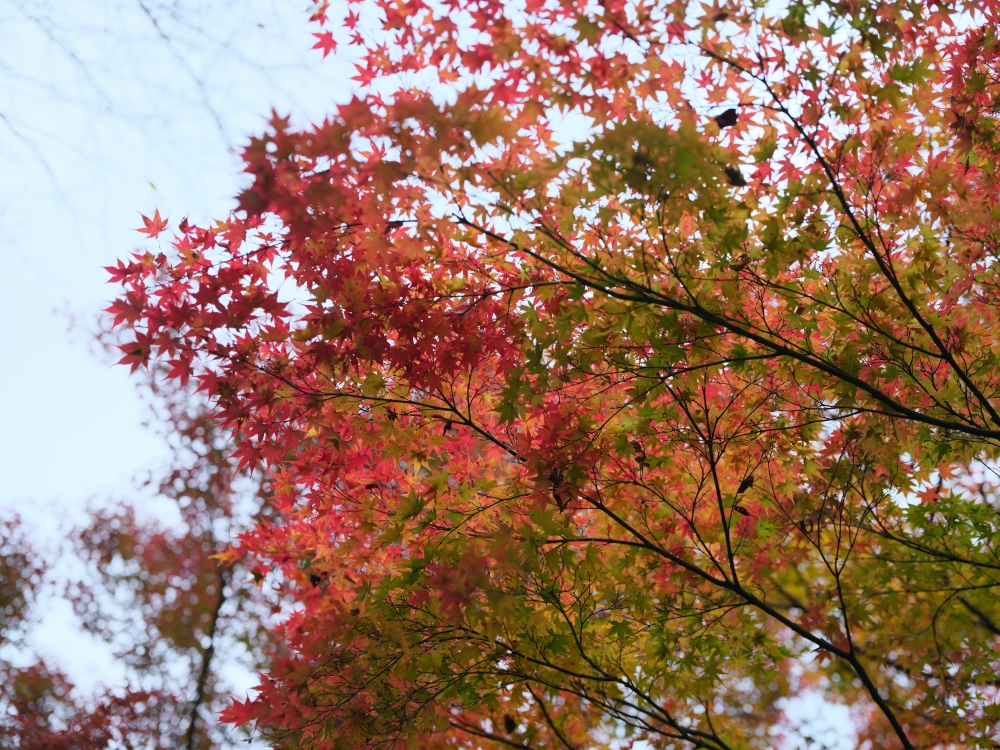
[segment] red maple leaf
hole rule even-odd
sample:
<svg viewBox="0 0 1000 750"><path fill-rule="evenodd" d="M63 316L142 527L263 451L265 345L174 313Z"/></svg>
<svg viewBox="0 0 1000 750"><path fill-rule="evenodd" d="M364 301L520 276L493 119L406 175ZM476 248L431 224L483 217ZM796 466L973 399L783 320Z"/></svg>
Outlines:
<svg viewBox="0 0 1000 750"><path fill-rule="evenodd" d="M142 215L141 216L144 223L143 227L137 229L137 231L146 235L150 238L155 238L167 228L167 219L162 218L157 209L152 218Z"/></svg>
<svg viewBox="0 0 1000 750"><path fill-rule="evenodd" d="M313 36L318 40L312 49L322 49L324 59L329 53L336 51L337 43L331 31L325 31L318 33L313 33Z"/></svg>
<svg viewBox="0 0 1000 750"><path fill-rule="evenodd" d="M136 341L117 346L125 355L117 363L122 364L129 365L133 373L142 366L147 368L151 350L147 337L137 334Z"/></svg>

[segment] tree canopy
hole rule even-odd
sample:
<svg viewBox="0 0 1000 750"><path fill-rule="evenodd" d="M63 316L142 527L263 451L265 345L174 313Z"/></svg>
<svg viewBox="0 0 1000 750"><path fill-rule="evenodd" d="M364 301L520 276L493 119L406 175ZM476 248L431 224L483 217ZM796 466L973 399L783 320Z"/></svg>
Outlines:
<svg viewBox="0 0 1000 750"><path fill-rule="evenodd" d="M998 136L998 3L845 0L778 3L641 0L374 0L315 9L319 49L356 56L360 94L317 125L297 129L280 116L244 150L249 183L234 214L206 227L147 218L146 234L170 239L109 269L122 291L110 310L134 335L121 349L132 368L163 361L181 381L196 377L244 465L266 464L278 522L257 524L223 560L249 559L298 603L274 635L284 646L256 693L227 711L228 720L252 724L278 745L324 748L772 747L783 699L811 685L856 708L860 743L889 747L993 747L997 741L1000 408Z"/></svg>

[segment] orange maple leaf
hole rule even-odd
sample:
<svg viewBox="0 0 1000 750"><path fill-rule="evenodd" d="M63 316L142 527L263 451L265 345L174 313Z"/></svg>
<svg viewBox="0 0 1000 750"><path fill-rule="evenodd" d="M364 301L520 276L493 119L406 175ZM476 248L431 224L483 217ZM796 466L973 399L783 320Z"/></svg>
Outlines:
<svg viewBox="0 0 1000 750"><path fill-rule="evenodd" d="M166 229L168 223L167 219L162 218L157 209L152 218L142 215L141 216L144 226L135 230L146 235L150 238L155 238Z"/></svg>

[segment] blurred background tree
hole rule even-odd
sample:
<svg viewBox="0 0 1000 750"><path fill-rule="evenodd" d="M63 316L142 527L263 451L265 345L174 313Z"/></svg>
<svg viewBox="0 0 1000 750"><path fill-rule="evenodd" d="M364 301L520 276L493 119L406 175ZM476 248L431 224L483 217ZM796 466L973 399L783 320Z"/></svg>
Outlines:
<svg viewBox="0 0 1000 750"><path fill-rule="evenodd" d="M7 521L0 537L0 637L6 645L23 645L25 630L33 623L32 607L42 586L62 587L87 632L108 645L125 678L83 697L61 670L41 657L22 666L0 658L0 747L59 747L102 746L113 741L128 747L215 748L235 746L240 737L214 719L234 689L233 672L253 673L267 664L267 626L278 600L256 584L252 573L239 565L220 565L216 558L249 523L270 519L262 472L240 471L228 457L226 436L214 425L191 387L168 390L160 383L163 373L154 369L144 375L143 389L170 450L171 463L148 482L161 504L168 502L177 515L171 523L143 509L144 501L97 505L85 523L74 528L59 551L35 549L16 521ZM47 563L58 555L75 563L75 574L68 578L45 574Z"/></svg>

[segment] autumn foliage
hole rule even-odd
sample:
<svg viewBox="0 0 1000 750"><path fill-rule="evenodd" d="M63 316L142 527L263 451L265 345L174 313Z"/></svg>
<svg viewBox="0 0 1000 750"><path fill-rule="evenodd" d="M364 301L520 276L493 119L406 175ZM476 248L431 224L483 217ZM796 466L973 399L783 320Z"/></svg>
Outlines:
<svg viewBox="0 0 1000 750"><path fill-rule="evenodd" d="M256 692L224 713L280 745L325 748L562 747L772 747L784 699L810 687L856 711L860 743L889 747L990 747L997 741L1000 509L995 471L1000 450L1000 136L1000 19L997 2L698 2L530 0L372 1L316 10L318 49L357 56L359 95L315 126L297 130L279 116L244 152L250 183L233 215L209 227L146 220L154 245L110 270L121 292L110 311L132 333L122 361L136 368L158 361L206 391L244 466L266 465L279 523L258 523L224 559L246 559L298 603L273 635L286 646Z"/></svg>

